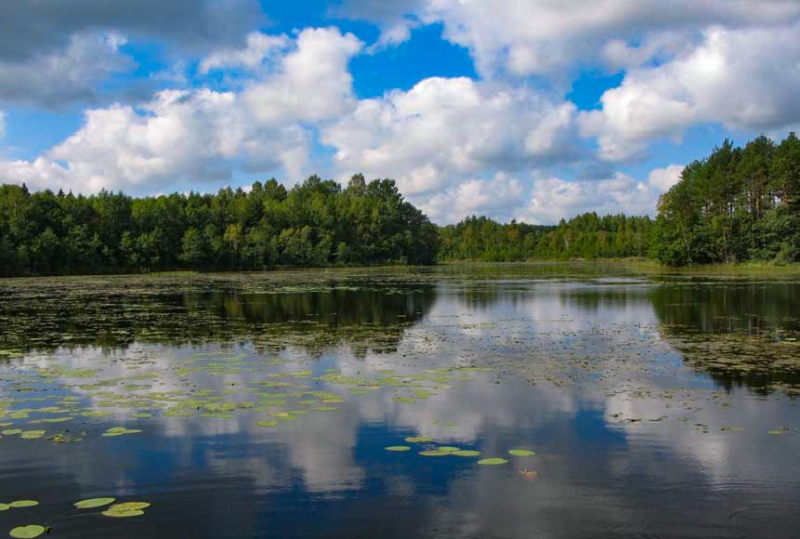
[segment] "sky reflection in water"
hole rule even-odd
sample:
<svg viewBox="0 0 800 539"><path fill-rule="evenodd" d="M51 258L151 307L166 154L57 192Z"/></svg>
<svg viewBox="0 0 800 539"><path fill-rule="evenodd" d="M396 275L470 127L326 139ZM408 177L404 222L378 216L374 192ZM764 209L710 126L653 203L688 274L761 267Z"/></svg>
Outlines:
<svg viewBox="0 0 800 539"><path fill-rule="evenodd" d="M208 282L199 277L141 287L133 278L110 280L88 292L73 281L54 281L51 290L7 283L0 290L0 348L11 352L0 369L0 398L10 411L52 405L69 396L82 407L111 412L106 418L78 417L62 424L26 425L43 414L12 420L13 427L69 433L83 440L69 444L4 436L0 440L0 502L29 498L42 502L38 507L0 512L0 529L36 522L53 526L53 537L255 537L791 537L800 524L796 494L800 480L797 391L798 286L793 283L641 278L528 279L414 275L384 278L369 274L308 283L226 280ZM259 405L265 394L304 391L343 395L335 411L309 413L267 429L255 422L275 418ZM105 495L152 502L145 516L123 521L69 510L78 499ZM452 445L511 460L503 466L478 466L475 458L418 456L419 451L435 445ZM209 410L192 410L190 418L164 415L181 400L243 403L226 418L202 416ZM331 373L351 378L390 381L361 395ZM150 409L130 395L168 395L164 409ZM107 439L99 434L117 424L145 431ZM304 409L299 395L272 410ZM398 403L418 390L422 383L433 395ZM533 449L536 457L509 457L513 448ZM430 436L435 443L405 444L407 436ZM390 445L412 445L412 451L396 453L383 450ZM98 370L85 380L69 377L86 369ZM471 366L491 368L489 372L456 369ZM305 387L269 387L276 381ZM767 434L786 427L787 435Z"/></svg>

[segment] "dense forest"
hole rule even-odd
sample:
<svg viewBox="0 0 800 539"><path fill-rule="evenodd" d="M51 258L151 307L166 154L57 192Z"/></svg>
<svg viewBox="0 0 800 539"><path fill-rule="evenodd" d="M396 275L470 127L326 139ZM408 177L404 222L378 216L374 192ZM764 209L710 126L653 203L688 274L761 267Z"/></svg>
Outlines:
<svg viewBox="0 0 800 539"><path fill-rule="evenodd" d="M0 185L0 276L161 271L166 270L260 270L277 267L314 267L331 265L424 264L453 260L506 261L650 257L672 266L753 261L788 263L800 260L800 141L794 133L778 144L761 135L741 149L726 141L706 158L687 165L679 182L660 198L657 218L587 213L550 227L513 222L504 225L485 217L470 217L457 224L438 227L401 196L393 180L366 181L362 175L354 175L345 189L339 183L314 176L288 190L275 180L254 183L249 190L224 188L215 194L179 194L139 198L104 191L88 197L47 190L31 193L24 186Z"/></svg>
<svg viewBox="0 0 800 539"><path fill-rule="evenodd" d="M800 140L792 133L778 145L764 135L737 149L728 140L706 159L689 164L683 172L680 182L661 198L658 209L659 213L652 241L653 255L664 263L676 266L751 261L796 262L800 253Z"/></svg>
<svg viewBox="0 0 800 539"><path fill-rule="evenodd" d="M484 217L471 217L455 225L450 225L440 229L440 246L439 259L447 261L456 260L503 261L588 259L611 257L646 257L651 249L650 242L654 222L648 217L627 217L623 214L600 217L595 213L586 213L568 221L562 220L558 226L537 226L514 222L503 225Z"/></svg>
<svg viewBox="0 0 800 539"><path fill-rule="evenodd" d="M185 269L216 270L259 270L279 266L322 266L330 264L381 264L394 263L429 264L435 261L438 239L437 229L419 210L405 201L392 180L377 180L367 183L361 174L353 177L347 187L314 176L289 190L273 179L263 184L256 182L249 191L226 188L215 194L176 194L138 199L105 191L89 197L46 191L31 193L23 186L0 185L0 276L59 274L133 272Z"/></svg>

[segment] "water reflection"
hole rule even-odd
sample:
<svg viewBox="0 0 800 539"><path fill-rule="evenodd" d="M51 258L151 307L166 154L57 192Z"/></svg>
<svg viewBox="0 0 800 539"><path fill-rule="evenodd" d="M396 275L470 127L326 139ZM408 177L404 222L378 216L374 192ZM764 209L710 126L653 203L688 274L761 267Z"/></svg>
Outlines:
<svg viewBox="0 0 800 539"><path fill-rule="evenodd" d="M81 442L56 445L46 440L0 439L0 489L9 499L36 498L42 505L24 518L47 518L60 537L157 537L169 530L200 537L524 537L791 537L800 520L796 511L798 403L779 392L766 399L746 386L725 386L725 374L712 371L718 359L687 352L685 335L760 337L709 325L691 313L722 312L708 306L684 312L685 288L698 290L695 303L725 303L726 288L629 280L623 282L514 279L369 284L361 288L274 292L239 290L100 296L62 326L47 305L30 306L31 317L60 328L51 341L34 343L25 355L12 354L0 380L0 411L36 408L75 397L87 408L111 412L107 417L82 419L45 428L83 431ZM270 429L255 424L273 416L256 410L269 395L308 391L342 395L336 411L305 414ZM120 522L68 513L72 500L108 494L152 501L147 517ZM403 444L406 436L430 436L435 442L510 458L508 466L482 467L470 458L418 456L422 443L407 453L387 453L385 446ZM769 285L755 290L768 296L735 309L733 314L753 309L763 320L763 333L792 332L793 305L766 313L755 308L770 301ZM238 403L230 418L205 417L201 408L187 417L169 416L164 411L186 401ZM145 430L142 436L103 438L98 433L116 424ZM113 347L92 339L91 315L95 312ZM22 331L3 328L3 350L20 346ZM536 457L511 458L506 451L518 447L536 450ZM16 525L17 514L1 512L0 527ZM432 394L406 402L396 399L419 391L418 385ZM302 394L276 409L301 409ZM379 387L340 380L390 380ZM56 366L64 369L58 377L38 378ZM492 372L456 370L465 366L492 367ZM91 378L74 377L92 368ZM788 427L787 435L767 434Z"/></svg>

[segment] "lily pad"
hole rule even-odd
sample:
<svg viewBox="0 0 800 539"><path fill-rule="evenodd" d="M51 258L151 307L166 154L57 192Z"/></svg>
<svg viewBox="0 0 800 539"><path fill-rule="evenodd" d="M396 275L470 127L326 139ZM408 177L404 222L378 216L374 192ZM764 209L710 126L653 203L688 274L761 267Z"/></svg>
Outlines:
<svg viewBox="0 0 800 539"><path fill-rule="evenodd" d="M437 457L446 456L452 453L436 450L427 450L419 453L421 456L432 457Z"/></svg>
<svg viewBox="0 0 800 539"><path fill-rule="evenodd" d="M75 503L74 506L80 509L88 509L100 507L105 506L111 504L115 501L115 498L109 497L103 498L96 498L83 500Z"/></svg>
<svg viewBox="0 0 800 539"><path fill-rule="evenodd" d="M16 539L32 539L40 536L46 532L46 528L40 525L27 525L13 528L10 532L10 536Z"/></svg>
<svg viewBox="0 0 800 539"><path fill-rule="evenodd" d="M467 457L476 457L481 455L481 452L476 450L461 450L451 453L451 454L456 456Z"/></svg>
<svg viewBox="0 0 800 539"><path fill-rule="evenodd" d="M427 443L432 441L432 438L424 436L420 436L416 437L406 437L405 440L408 443Z"/></svg>
<svg viewBox="0 0 800 539"><path fill-rule="evenodd" d="M536 454L534 451L522 449L511 449L513 450L509 450L509 454L513 456L522 457L532 456Z"/></svg>
<svg viewBox="0 0 800 539"><path fill-rule="evenodd" d="M2 503L0 503L0 511L6 511L10 509L12 507L8 504Z"/></svg>
<svg viewBox="0 0 800 539"><path fill-rule="evenodd" d="M21 500L17 501L14 501L9 504L12 508L22 508L38 506L40 502L32 500Z"/></svg>
<svg viewBox="0 0 800 539"><path fill-rule="evenodd" d="M279 424L279 420L261 420L256 423L258 425L257 426L266 428L275 427Z"/></svg>
<svg viewBox="0 0 800 539"><path fill-rule="evenodd" d="M103 511L102 515L109 517L116 518L124 518L131 517L140 516L144 515L144 511L140 510L133 509L125 510L109 510Z"/></svg>
<svg viewBox="0 0 800 539"><path fill-rule="evenodd" d="M460 447L448 446L441 446L436 448L439 451L447 453L454 453L460 451Z"/></svg>
<svg viewBox="0 0 800 539"><path fill-rule="evenodd" d="M479 465L500 465L505 464L509 461L508 460L501 458L488 458L477 461Z"/></svg>
<svg viewBox="0 0 800 539"><path fill-rule="evenodd" d="M384 448L386 449L384 450L395 452L401 452L408 451L412 448L408 446L389 446Z"/></svg>

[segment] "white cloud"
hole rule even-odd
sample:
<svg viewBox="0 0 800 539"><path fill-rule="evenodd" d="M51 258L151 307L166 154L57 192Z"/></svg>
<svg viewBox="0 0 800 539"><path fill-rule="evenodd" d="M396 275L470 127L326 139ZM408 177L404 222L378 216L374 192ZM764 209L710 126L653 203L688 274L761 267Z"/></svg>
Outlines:
<svg viewBox="0 0 800 539"><path fill-rule="evenodd" d="M662 192L666 192L680 180L684 167L680 165L671 165L665 168L654 169L649 175L648 183Z"/></svg>
<svg viewBox="0 0 800 539"><path fill-rule="evenodd" d="M66 50L40 54L23 63L6 61L0 61L0 100L19 103L39 105L55 108L82 101L92 101L96 98L99 84L111 73L125 71L133 67L133 61L120 53L119 48L125 41L124 37L114 34L81 34L72 36Z"/></svg>
<svg viewBox="0 0 800 539"><path fill-rule="evenodd" d="M408 195L420 195L446 187L465 175L475 176L483 172L511 171L522 168L552 163L573 154L572 135L575 107L570 103L553 101L530 89L509 87L477 82L467 78L430 78L420 82L407 92L393 91L378 99L361 100L353 112L323 130L322 141L336 149L335 164L342 174L358 169L371 177L392 177L398 180L401 190Z"/></svg>
<svg viewBox="0 0 800 539"><path fill-rule="evenodd" d="M581 123L583 135L598 137L602 157L609 160L628 159L644 149L652 137L675 136L695 123L716 122L734 129L773 129L800 121L800 110L796 105L796 96L800 88L800 43L796 37L800 32L800 24L782 29L766 29L732 30L713 28L706 31L702 43L690 51L664 64L629 71L620 87L609 90L601 98L603 109L582 114Z"/></svg>
<svg viewBox="0 0 800 539"><path fill-rule="evenodd" d="M248 35L245 48L235 49L224 49L213 52L203 59L199 65L198 70L201 74L205 74L214 69L235 68L245 68L251 70L255 70L260 67L266 58L287 48L291 42L286 35L274 36L258 32L254 32Z"/></svg>
<svg viewBox="0 0 800 539"><path fill-rule="evenodd" d="M612 39L626 42L642 42L649 34L665 31L697 30L713 25L724 25L732 28L751 27L781 27L800 17L800 4L793 0L708 0L701 2L690 0L674 0L668 3L658 0L570 0L559 2L548 0L500 0L493 2L466 2L462 0L428 0L416 11L426 22L443 22L447 39L469 48L481 73L487 76L504 71L519 75L544 74L560 74L580 63L601 61L604 48Z"/></svg>
<svg viewBox="0 0 800 539"><path fill-rule="evenodd" d="M297 37L295 47L282 58L276 72L265 74L241 93L207 90L163 91L140 109L120 104L87 111L82 129L33 161L0 161L0 177L37 188L61 188L78 192L95 192L102 188L127 190L135 193L163 191L180 182L225 180L239 168L252 172L282 169L291 178L298 178L306 171L313 134L303 122L320 120L346 112L354 103L347 61L362 45L351 35L342 35L336 30L304 30Z"/></svg>
<svg viewBox="0 0 800 539"><path fill-rule="evenodd" d="M348 69L349 60L362 49L363 43L351 34L342 35L336 28L303 30L297 37L297 48L282 59L279 75L262 83L254 84L245 91L244 98L258 119L265 121L271 121L287 117L310 122L340 116L356 105L352 89L352 77Z"/></svg>
<svg viewBox="0 0 800 539"><path fill-rule="evenodd" d="M445 223L453 223L472 215L489 215L506 220L515 216L511 213L515 210L526 195L528 189L524 182L518 179L499 172L493 178L488 180L472 179L456 185L420 201L420 207L434 222Z"/></svg>
<svg viewBox="0 0 800 539"><path fill-rule="evenodd" d="M679 180L683 167L678 165L671 165L665 168L655 169L651 171L646 181L641 181L622 173L616 173L612 178L601 180L569 181L554 177L533 179L530 201L526 207L519 212L518 219L539 224L555 224L562 219L567 219L586 212L595 212L600 215L624 213L630 215L654 215L659 196Z"/></svg>

